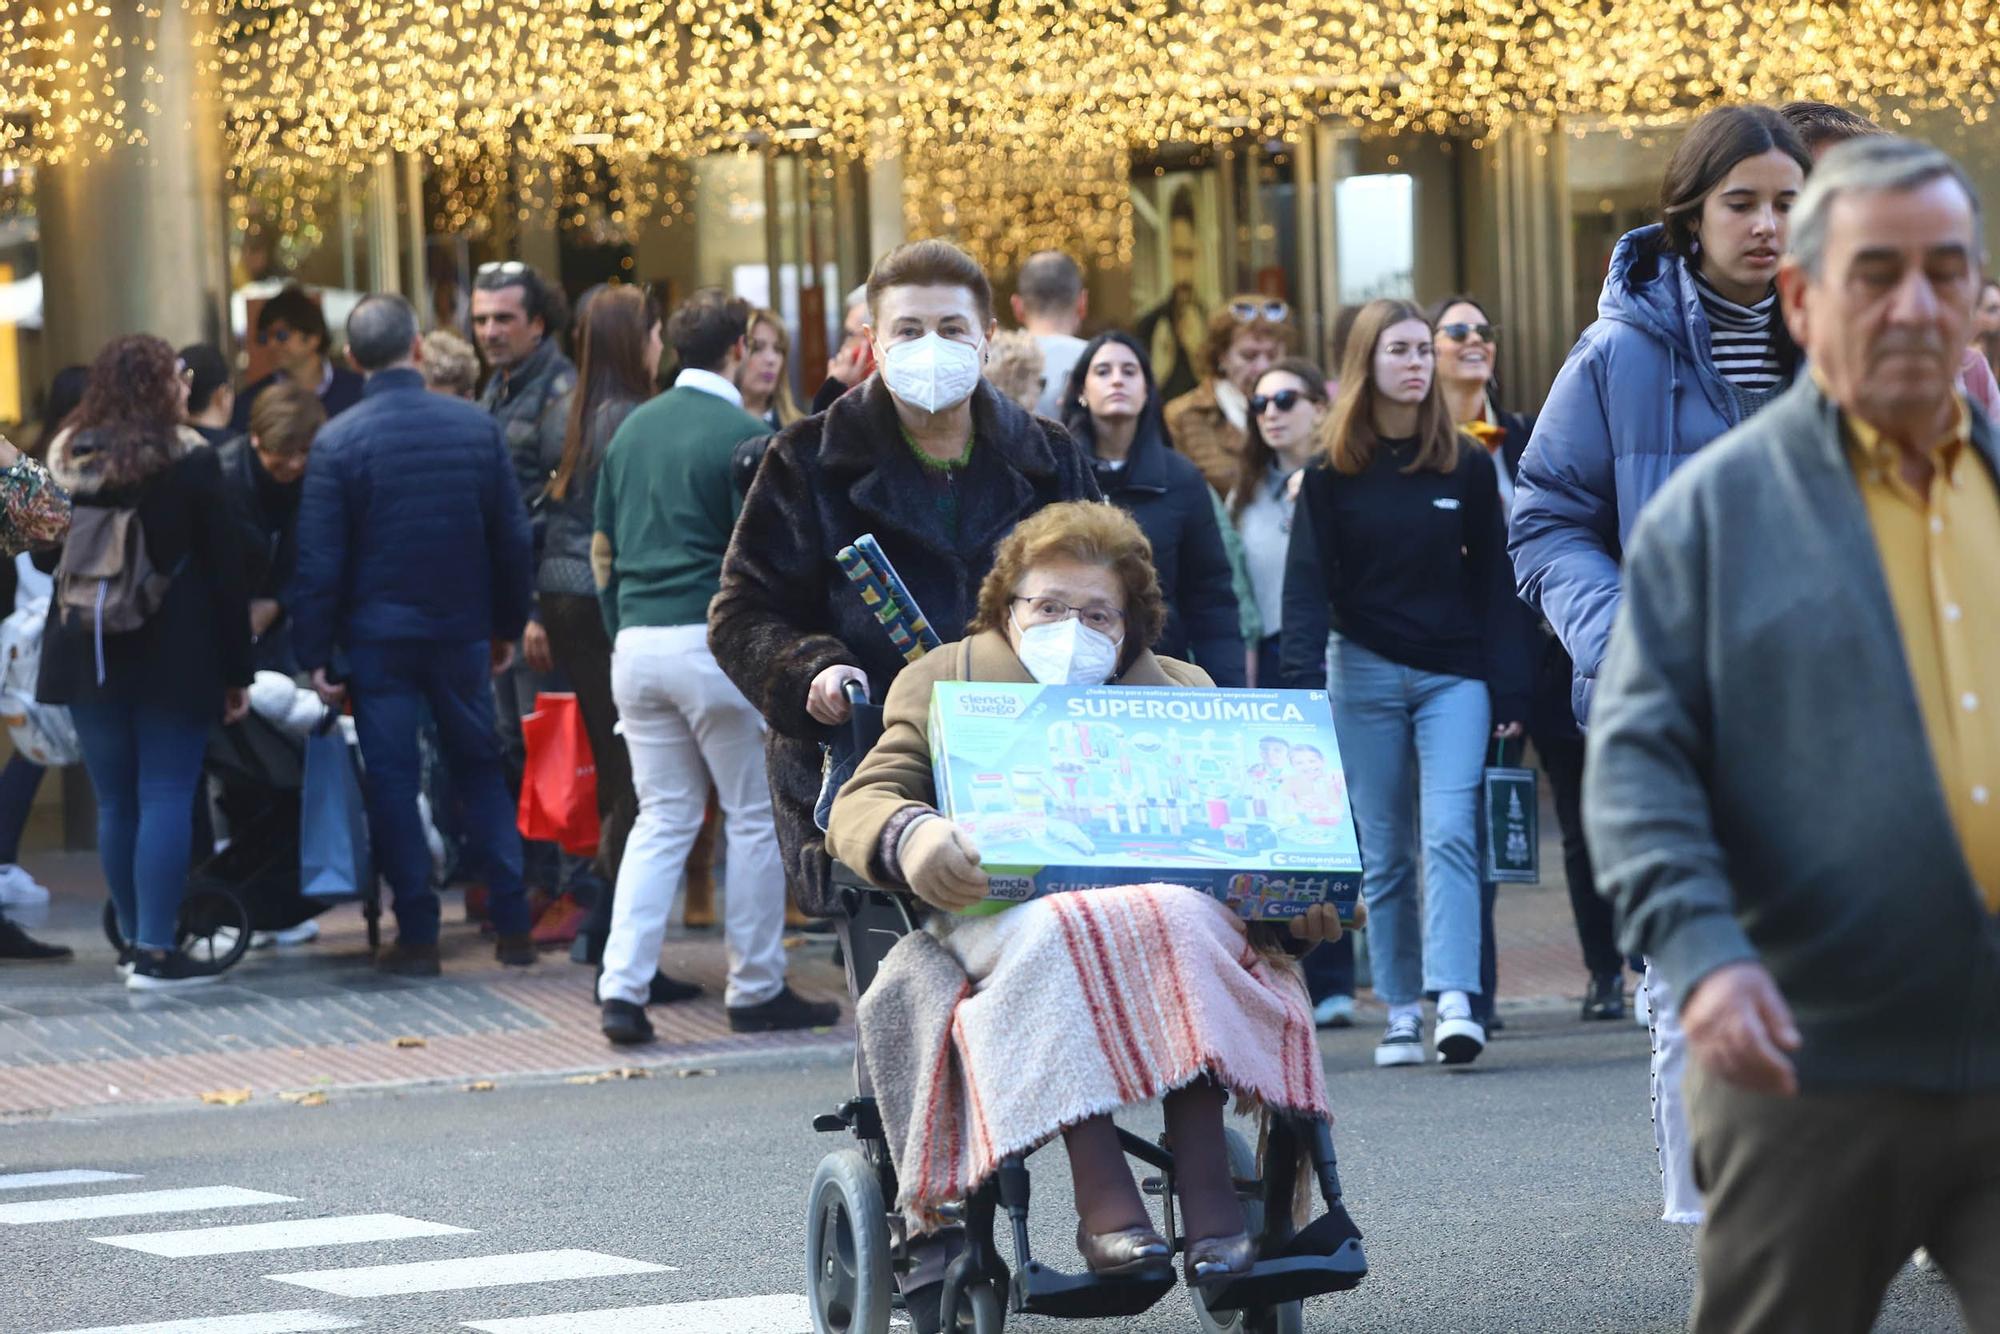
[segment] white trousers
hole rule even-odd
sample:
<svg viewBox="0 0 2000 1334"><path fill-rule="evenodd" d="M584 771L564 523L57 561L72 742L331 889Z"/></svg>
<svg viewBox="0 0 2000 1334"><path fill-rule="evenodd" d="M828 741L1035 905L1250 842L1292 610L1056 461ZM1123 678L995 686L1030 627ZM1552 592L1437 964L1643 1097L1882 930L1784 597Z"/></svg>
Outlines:
<svg viewBox="0 0 2000 1334"><path fill-rule="evenodd" d="M718 795L727 840L724 927L730 966L724 1002L735 1008L772 1000L785 986L785 886L766 773L763 719L721 670L707 646L705 625L626 628L617 635L612 662L613 693L631 763L639 807L618 875L598 999L645 1004L673 904L685 880L686 861L701 827L711 776Z"/></svg>
<svg viewBox="0 0 2000 1334"><path fill-rule="evenodd" d="M1652 1101L1652 1122L1664 1194L1663 1222L1696 1225L1703 1220L1704 1206L1692 1172L1692 1148L1683 1090L1686 1061L1686 1040L1679 1021L1677 993L1648 958L1643 982L1650 1010Z"/></svg>

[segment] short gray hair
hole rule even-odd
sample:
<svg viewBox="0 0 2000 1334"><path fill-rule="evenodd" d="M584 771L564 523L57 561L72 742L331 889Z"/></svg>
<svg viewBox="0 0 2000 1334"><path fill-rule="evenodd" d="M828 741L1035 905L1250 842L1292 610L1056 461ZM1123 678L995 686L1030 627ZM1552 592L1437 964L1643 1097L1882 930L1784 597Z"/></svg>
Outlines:
<svg viewBox="0 0 2000 1334"><path fill-rule="evenodd" d="M1915 191L1939 179L1953 179L1964 192L1972 210L1974 258L1978 259L1983 249L1982 211L1979 193L1964 169L1946 153L1924 142L1880 133L1848 140L1829 150L1815 166L1790 215L1788 254L1815 278L1821 271L1832 207L1845 194Z"/></svg>
<svg viewBox="0 0 2000 1334"><path fill-rule="evenodd" d="M364 372L376 372L408 359L418 333L418 319L414 307L401 295L393 293L370 293L355 305L347 321L346 336L350 355Z"/></svg>
<svg viewBox="0 0 2000 1334"><path fill-rule="evenodd" d="M1083 275L1076 263L1062 251L1044 250L1029 256L1017 275L1016 290L1027 310L1035 315L1058 316L1072 312L1084 290Z"/></svg>

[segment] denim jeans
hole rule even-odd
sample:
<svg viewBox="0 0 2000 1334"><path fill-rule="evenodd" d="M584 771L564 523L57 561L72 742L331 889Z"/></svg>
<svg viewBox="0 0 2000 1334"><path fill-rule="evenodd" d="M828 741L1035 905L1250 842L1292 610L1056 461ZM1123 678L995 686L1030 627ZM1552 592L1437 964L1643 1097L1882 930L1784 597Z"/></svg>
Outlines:
<svg viewBox="0 0 2000 1334"><path fill-rule="evenodd" d="M70 706L98 809L99 856L123 938L147 950L171 950L177 946L177 921L188 877L193 831L191 815L211 721L198 715L102 699Z"/></svg>
<svg viewBox="0 0 2000 1334"><path fill-rule="evenodd" d="M422 778L418 736L428 706L465 825L470 854L486 874L491 919L501 935L526 935L531 925L522 876L522 853L514 803L508 794L496 725L487 643L446 644L423 641L387 641L349 647L350 691L366 775L366 800L375 862L392 893L399 940L407 944L431 944L438 940L440 905L431 881L432 864L417 803Z"/></svg>
<svg viewBox="0 0 2000 1334"><path fill-rule="evenodd" d="M1477 796L1491 723L1487 687L1480 681L1401 666L1336 635L1331 648L1330 693L1362 858L1375 991L1391 1005L1415 1003L1425 991L1480 993L1481 926L1477 826ZM1424 890L1421 914L1418 901L1417 794L1421 783Z"/></svg>

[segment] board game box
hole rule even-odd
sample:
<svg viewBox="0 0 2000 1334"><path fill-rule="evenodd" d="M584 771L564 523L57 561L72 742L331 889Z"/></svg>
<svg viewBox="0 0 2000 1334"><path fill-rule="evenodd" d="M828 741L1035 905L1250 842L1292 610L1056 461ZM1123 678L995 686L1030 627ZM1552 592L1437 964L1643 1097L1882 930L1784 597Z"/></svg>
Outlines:
<svg viewBox="0 0 2000 1334"><path fill-rule="evenodd" d="M986 912L1052 892L1154 882L1185 884L1216 895L1246 920L1284 920L1330 900L1349 921L1360 890L1361 863L1326 692L1124 687L1078 687L945 681L932 694L930 736L939 809L974 837L992 883Z"/></svg>

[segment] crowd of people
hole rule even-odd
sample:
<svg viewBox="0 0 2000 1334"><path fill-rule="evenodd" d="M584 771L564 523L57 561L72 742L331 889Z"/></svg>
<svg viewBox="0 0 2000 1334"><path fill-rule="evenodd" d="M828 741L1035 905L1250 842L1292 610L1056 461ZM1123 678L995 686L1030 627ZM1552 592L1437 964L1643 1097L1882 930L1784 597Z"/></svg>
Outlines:
<svg viewBox="0 0 2000 1334"><path fill-rule="evenodd" d="M1108 1046L1090 1032L1046 1058L1079 1072L1069 1097L980 1108L982 1133L1067 1140L1086 1261L1110 1274L1164 1258L1104 1111L1161 1095L1185 1168L1189 1277L1239 1273L1250 1255L1219 1139L1225 1090L1271 1108L1324 1112L1325 1088L1275 1058L1293 1032L1354 1023L1355 937L1324 911L1252 939L1206 895L1154 885L960 918L988 889L973 837L938 813L926 734L929 687L945 679L1327 691L1364 866L1363 906L1383 1068L1476 1061L1499 1026L1494 884L1482 867L1480 771L1534 753L1551 784L1584 975L1583 1019L1623 1018L1628 967L1644 969L1666 1218L1705 1229L1697 1328L1865 1328L1895 1267L1926 1245L1981 1328L1999 1323L2000 1128L2000 714L1995 414L2000 287L1983 279L1977 193L1950 159L1827 104L1714 110L1683 136L1661 182L1660 220L1621 239L1590 325L1532 417L1499 394L1500 311L1467 293L1343 310L1329 366L1306 359L1288 302L1249 292L1223 303L1164 387L1154 353L1190 342L1186 322L1093 336L1081 269L1056 251L1023 264L1004 334L987 274L948 242L919 240L882 256L845 311L846 339L804 411L783 319L711 288L664 312L636 287L592 288L568 321L561 293L519 261L481 267L470 302L473 348L384 293L355 306L340 367L314 301L289 290L256 316L279 369L236 393L220 354L135 334L106 347L48 433L47 470L75 507L43 648L40 699L69 707L99 806L99 842L134 987L196 985L203 971L173 948L209 727L241 717L255 670L292 674L355 719L376 857L398 924L377 968L435 975L441 914L423 799L447 814L503 965L574 937L614 1044L649 1040L647 1008L699 994L657 967L674 904L723 861L729 1021L744 1032L824 1025L839 1013L786 985L786 918L839 913L833 859L928 906L934 929L893 952L861 1012L863 1052L889 1070L924 1058L924 949L964 986L962 1008L958 1060L998 1068L1016 1029L1077 1030L1061 991L1150 995L1115 1019L1160 1059L1097 1081ZM524 847L514 820L524 717L553 688L575 691L596 761L603 835L593 861ZM871 533L945 644L912 668L833 557ZM1177 943L1174 965L1135 979L1114 956L1056 959L1078 913L1113 935L1149 919ZM883 743L843 765L836 745L858 694L886 707ZM897 1201L921 1227L973 1183L944 1171ZM0 853L38 778L11 765L0 777ZM48 950L8 927L9 958ZM123 550L123 579L85 576Z"/></svg>

